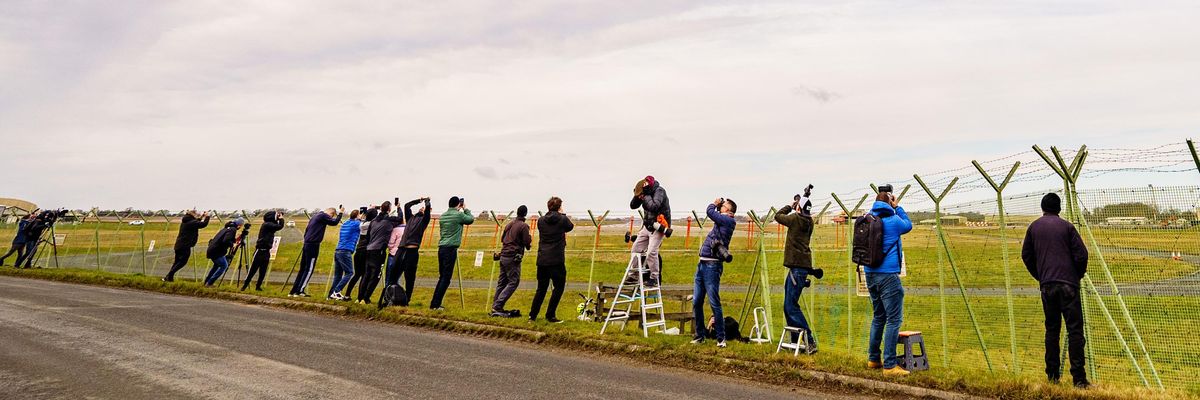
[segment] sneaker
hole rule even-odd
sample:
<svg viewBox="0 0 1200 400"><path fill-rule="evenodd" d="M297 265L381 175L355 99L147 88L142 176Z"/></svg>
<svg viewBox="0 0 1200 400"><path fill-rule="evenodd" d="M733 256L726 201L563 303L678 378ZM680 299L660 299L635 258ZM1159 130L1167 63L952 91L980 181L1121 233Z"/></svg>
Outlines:
<svg viewBox="0 0 1200 400"><path fill-rule="evenodd" d="M883 364L881 362L877 361L868 361L867 366L868 369L881 369L883 368Z"/></svg>
<svg viewBox="0 0 1200 400"><path fill-rule="evenodd" d="M297 295L293 293L289 293L288 296L289 297L297 297Z"/></svg>
<svg viewBox="0 0 1200 400"><path fill-rule="evenodd" d="M1083 390L1090 389L1092 385L1087 381L1081 381L1083 382L1078 382L1074 384L1075 388Z"/></svg>
<svg viewBox="0 0 1200 400"><path fill-rule="evenodd" d="M727 346L726 341L722 340L717 343L717 347L720 348L726 348Z"/></svg>
<svg viewBox="0 0 1200 400"><path fill-rule="evenodd" d="M328 300L332 300L336 301L341 299L341 295L337 293L332 293L334 294L330 294L327 298Z"/></svg>
<svg viewBox="0 0 1200 400"><path fill-rule="evenodd" d="M886 376L902 377L910 375L910 372L898 366L889 369L885 369L882 373Z"/></svg>
<svg viewBox="0 0 1200 400"><path fill-rule="evenodd" d="M536 322L536 316L532 316L532 314L528 319L529 322Z"/></svg>
<svg viewBox="0 0 1200 400"><path fill-rule="evenodd" d="M521 316L521 312L518 310L509 310L504 312L508 313L510 318L514 318L519 317Z"/></svg>
<svg viewBox="0 0 1200 400"><path fill-rule="evenodd" d="M548 317L547 320L547 322L551 323L556 324L562 323L563 321L553 317Z"/></svg>
<svg viewBox="0 0 1200 400"><path fill-rule="evenodd" d="M264 290L262 287L256 287L255 290L256 291L260 292Z"/></svg>
<svg viewBox="0 0 1200 400"><path fill-rule="evenodd" d="M494 310L490 312L489 316L492 317L506 317L504 318L512 317L510 316L512 315L505 311L500 311Z"/></svg>
<svg viewBox="0 0 1200 400"><path fill-rule="evenodd" d="M691 342L690 340L690 344L700 344L704 342L705 340L705 339L701 337L702 338L694 338Z"/></svg>
<svg viewBox="0 0 1200 400"><path fill-rule="evenodd" d="M164 282L172 282L174 281L173 278L169 278L163 277L165 278L161 278L161 281Z"/></svg>
<svg viewBox="0 0 1200 400"><path fill-rule="evenodd" d="M818 352L818 348L816 344L809 344L806 350L806 354L813 355L811 354L815 354Z"/></svg>
<svg viewBox="0 0 1200 400"><path fill-rule="evenodd" d="M433 311L445 311L445 308L443 307L434 307L430 309Z"/></svg>
<svg viewBox="0 0 1200 400"><path fill-rule="evenodd" d="M296 295L298 297L303 297L308 298L306 297L311 297L310 295L304 292L302 292Z"/></svg>

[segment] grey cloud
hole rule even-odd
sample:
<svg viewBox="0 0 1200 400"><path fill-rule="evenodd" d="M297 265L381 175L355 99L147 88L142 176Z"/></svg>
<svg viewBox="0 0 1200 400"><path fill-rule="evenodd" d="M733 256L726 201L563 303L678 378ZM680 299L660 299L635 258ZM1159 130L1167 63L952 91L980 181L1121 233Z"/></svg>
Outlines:
<svg viewBox="0 0 1200 400"><path fill-rule="evenodd" d="M838 93L819 88L800 85L791 89L791 93L796 96L807 96L820 103L827 104L833 101L840 99L842 96Z"/></svg>
<svg viewBox="0 0 1200 400"><path fill-rule="evenodd" d="M480 177L489 180L506 180L529 179L534 179L538 176L527 172L512 172L500 173L495 168L488 166L477 166L473 171Z"/></svg>

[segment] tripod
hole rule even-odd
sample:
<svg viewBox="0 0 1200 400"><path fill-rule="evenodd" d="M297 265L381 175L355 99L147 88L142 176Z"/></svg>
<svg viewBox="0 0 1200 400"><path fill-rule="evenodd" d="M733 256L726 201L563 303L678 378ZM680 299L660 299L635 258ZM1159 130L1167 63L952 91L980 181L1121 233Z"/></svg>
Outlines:
<svg viewBox="0 0 1200 400"><path fill-rule="evenodd" d="M43 231L41 235L36 240L37 243L44 243L49 245L51 249L54 265L56 268L60 266L59 261L55 236L55 230L54 223L50 223L48 229ZM36 266L39 264L41 257L45 254L46 248L42 246L37 245L37 255L26 254L26 258L27 265ZM51 239L46 239L46 234L48 230ZM20 266L18 261L16 268Z"/></svg>
<svg viewBox="0 0 1200 400"><path fill-rule="evenodd" d="M237 271L237 280L234 284L236 288L237 283L241 281L241 273L242 269L246 264L246 257L244 249L245 239L249 230L249 226L247 225L240 234L236 241L228 257L232 261L235 256L238 260ZM231 274L229 276L231 279L235 276ZM223 279L217 279L223 283Z"/></svg>

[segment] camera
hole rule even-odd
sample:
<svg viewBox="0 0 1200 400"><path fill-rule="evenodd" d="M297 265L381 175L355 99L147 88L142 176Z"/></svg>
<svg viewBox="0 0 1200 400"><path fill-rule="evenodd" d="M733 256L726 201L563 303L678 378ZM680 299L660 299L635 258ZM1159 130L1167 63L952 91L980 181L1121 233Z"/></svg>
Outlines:
<svg viewBox="0 0 1200 400"><path fill-rule="evenodd" d="M729 263L733 261L733 256L729 250L726 244L718 240L714 240L710 246L710 251L713 256L718 259L726 263Z"/></svg>
<svg viewBox="0 0 1200 400"><path fill-rule="evenodd" d="M804 190L803 195L799 194L794 195L794 196L793 200L797 202L803 197L811 197L811 190L815 187L811 184L810 184L806 186Z"/></svg>
<svg viewBox="0 0 1200 400"><path fill-rule="evenodd" d="M890 184L887 184L880 186L877 188L879 193L892 193L893 191L893 186Z"/></svg>

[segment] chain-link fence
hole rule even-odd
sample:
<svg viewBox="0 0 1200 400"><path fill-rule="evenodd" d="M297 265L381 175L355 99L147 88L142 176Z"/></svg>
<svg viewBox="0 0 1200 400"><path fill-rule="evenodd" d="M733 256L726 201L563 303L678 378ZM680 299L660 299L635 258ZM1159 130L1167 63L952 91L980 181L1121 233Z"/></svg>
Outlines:
<svg viewBox="0 0 1200 400"><path fill-rule="evenodd" d="M1115 173L1135 174L1151 181L1159 173L1197 173L1197 161L1184 143L1143 149L1085 149L1068 152L1034 150L999 159L894 182L915 227L904 239L906 297L903 330L922 331L932 366L966 373L989 373L1044 377L1044 331L1039 287L1020 260L1025 228L1041 215L1040 198L1047 192L1059 193L1065 201L1062 217L1076 223L1090 252L1089 273L1083 284L1089 377L1098 382L1199 392L1200 350L1189 330L1200 317L1200 186L1088 188L1088 179ZM80 210L63 219L44 239L57 238L57 247L42 245L34 261L38 266L98 269L113 272L163 276L171 263L180 215L170 212ZM862 356L866 351L871 310L868 298L857 295L855 274L848 257L851 220L870 207L874 191L866 188L815 201L814 263L827 273L803 294L802 304L823 351ZM727 315L741 316L744 327L750 324L745 310L761 303L760 275L766 272L773 287L782 285L783 228L772 221L773 209L741 214L731 249L736 259L727 265L722 279ZM641 226L637 216L599 212L575 215L576 229L568 237L569 288L587 293L598 283L616 283L623 275L629 252L623 234ZM491 288L496 271L490 253L496 250L505 216L486 213L465 231L458 277L466 288ZM668 287L691 288L698 248L710 227L700 211L674 222L675 235L662 246L663 280ZM308 214L298 212L291 214L268 279L274 291L293 278ZM204 245L228 219L242 217L256 225L262 221L260 213L222 211L201 233L201 243L181 277L200 279L211 265L202 257ZM313 283L315 294L327 287L338 230L328 228ZM418 275L426 281L436 278L436 241L439 234L436 221L427 230ZM15 208L0 216L0 234L13 235L17 227ZM245 277L236 260L231 265L226 281ZM766 304L780 305L782 289L776 288ZM774 327L784 326L782 313L774 313ZM530 218L536 243L536 215ZM751 221L751 214L763 219L762 226ZM483 252L483 261L476 266L476 252ZM467 304L467 308L487 309L483 304ZM1005 193L1019 186L1022 194ZM524 269L532 281L533 268Z"/></svg>

